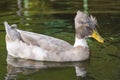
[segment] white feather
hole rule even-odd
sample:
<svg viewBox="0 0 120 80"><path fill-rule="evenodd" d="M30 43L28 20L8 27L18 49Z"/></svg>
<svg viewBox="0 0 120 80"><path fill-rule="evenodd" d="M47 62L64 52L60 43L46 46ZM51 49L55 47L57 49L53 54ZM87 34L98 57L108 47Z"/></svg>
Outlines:
<svg viewBox="0 0 120 80"><path fill-rule="evenodd" d="M87 43L85 39L78 39L76 36L75 41L74 47L80 46L84 47L88 47Z"/></svg>

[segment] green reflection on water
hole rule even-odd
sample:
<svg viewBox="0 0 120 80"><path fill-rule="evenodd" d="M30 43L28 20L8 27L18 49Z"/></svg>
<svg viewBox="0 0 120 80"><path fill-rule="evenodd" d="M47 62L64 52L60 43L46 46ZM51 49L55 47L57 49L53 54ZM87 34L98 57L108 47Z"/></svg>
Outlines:
<svg viewBox="0 0 120 80"><path fill-rule="evenodd" d="M75 12L78 10L87 11L89 7L89 13L92 14L97 17L99 25L98 30L102 36L106 39L106 43L104 44L100 44L96 42L96 41L92 39L88 39L88 41L90 48L92 55L91 53L90 65L88 65L87 72L88 70L88 75L94 80L119 80L120 78L120 62L119 64L120 58L120 18L119 13L120 15L120 9L119 5L120 1L118 0L115 1L111 0L94 0L86 2L85 3L89 6L83 5L83 0L73 0L75 1L67 0L35 0L37 1L31 0L21 0L15 1L5 0L1 0L0 3L0 57L1 55L0 64L0 80L4 80L4 79L6 72L6 65L7 67L6 61L7 51L6 53L5 38L5 33L3 25L3 21L7 21L11 24L15 23L18 24L18 28L24 30L31 31L44 34L51 36L53 36L67 41L71 43L72 45L74 42L74 20ZM32 79L36 78L41 79L48 80L48 78L52 80L69 80L76 79L75 74L73 68L66 68L64 69L51 69L43 70L34 74L26 75L20 74L18 78L18 80L24 79L25 80L29 78L30 75ZM42 73L42 75L38 76Z"/></svg>

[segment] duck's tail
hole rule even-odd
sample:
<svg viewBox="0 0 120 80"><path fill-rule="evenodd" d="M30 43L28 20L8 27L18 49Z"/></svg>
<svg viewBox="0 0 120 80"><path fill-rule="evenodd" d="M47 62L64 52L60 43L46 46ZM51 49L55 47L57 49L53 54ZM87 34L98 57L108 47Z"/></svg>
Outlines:
<svg viewBox="0 0 120 80"><path fill-rule="evenodd" d="M12 40L20 39L19 40L21 39L21 35L20 34L16 29L15 27L11 27L5 20L4 24L7 36Z"/></svg>

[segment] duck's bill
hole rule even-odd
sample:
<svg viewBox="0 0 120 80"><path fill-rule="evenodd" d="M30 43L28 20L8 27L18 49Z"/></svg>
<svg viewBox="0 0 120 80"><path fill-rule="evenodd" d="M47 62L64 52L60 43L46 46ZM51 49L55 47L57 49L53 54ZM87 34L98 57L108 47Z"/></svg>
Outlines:
<svg viewBox="0 0 120 80"><path fill-rule="evenodd" d="M96 30L93 30L93 32L91 36L99 42L102 43L104 43L104 40L99 34Z"/></svg>

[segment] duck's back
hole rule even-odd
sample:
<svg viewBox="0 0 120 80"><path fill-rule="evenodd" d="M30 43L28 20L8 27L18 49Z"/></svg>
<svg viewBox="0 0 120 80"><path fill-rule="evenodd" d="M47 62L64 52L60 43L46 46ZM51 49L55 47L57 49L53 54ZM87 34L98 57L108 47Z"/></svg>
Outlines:
<svg viewBox="0 0 120 80"><path fill-rule="evenodd" d="M21 30L17 30L20 34L22 38L22 39L26 44L31 45L37 46L42 48L43 49L44 49L52 53L54 53L54 52L59 54L60 52L68 50L73 47L72 45L65 41L52 37L45 35L35 33Z"/></svg>

